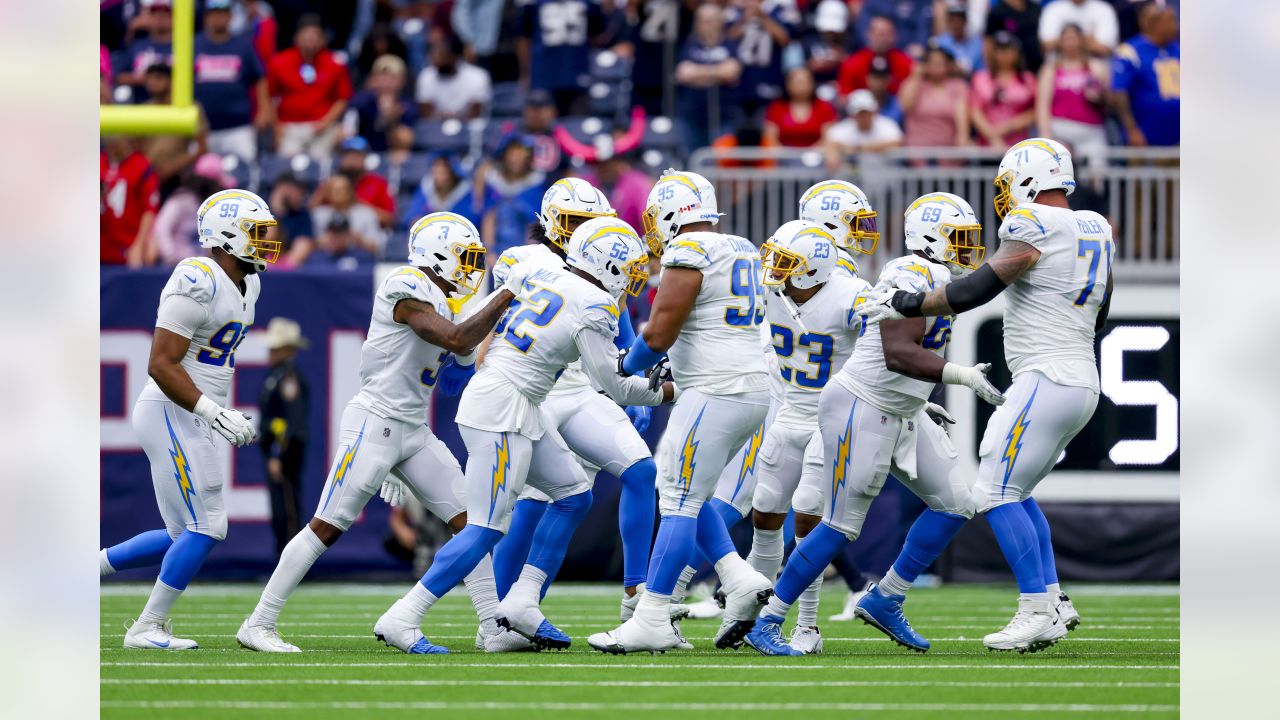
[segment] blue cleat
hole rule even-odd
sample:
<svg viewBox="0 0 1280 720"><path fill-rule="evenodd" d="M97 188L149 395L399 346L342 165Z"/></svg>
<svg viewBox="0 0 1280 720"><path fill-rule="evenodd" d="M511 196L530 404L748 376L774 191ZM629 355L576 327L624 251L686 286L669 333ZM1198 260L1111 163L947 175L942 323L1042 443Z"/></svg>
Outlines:
<svg viewBox="0 0 1280 720"><path fill-rule="evenodd" d="M450 654L448 648L432 644L426 637L422 637L415 642L408 650L408 654Z"/></svg>
<svg viewBox="0 0 1280 720"><path fill-rule="evenodd" d="M802 656L806 654L791 647L782 636L781 629L784 618L777 616L760 616L756 620L754 625L745 638L745 642L761 654L767 656Z"/></svg>
<svg viewBox="0 0 1280 720"><path fill-rule="evenodd" d="M571 644L571 638L554 626L547 620L543 620L530 641L539 649L568 649Z"/></svg>
<svg viewBox="0 0 1280 720"><path fill-rule="evenodd" d="M915 651L926 652L930 647L929 641L916 633L902 612L902 605L905 600L905 595L886 595L876 585L872 585L864 596L857 602L854 612L855 616L884 633L898 644Z"/></svg>

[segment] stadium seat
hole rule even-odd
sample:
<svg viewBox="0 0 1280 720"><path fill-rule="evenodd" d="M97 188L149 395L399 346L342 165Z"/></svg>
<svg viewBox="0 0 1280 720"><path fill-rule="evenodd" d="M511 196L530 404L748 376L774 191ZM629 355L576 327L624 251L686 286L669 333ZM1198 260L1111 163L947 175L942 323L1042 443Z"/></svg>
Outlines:
<svg viewBox="0 0 1280 720"><path fill-rule="evenodd" d="M446 120L427 120L419 121L415 128L416 142L417 148L431 152L440 151L466 154L470 152L472 145L472 135L466 123L455 119Z"/></svg>
<svg viewBox="0 0 1280 720"><path fill-rule="evenodd" d="M610 50L601 50L591 55L589 69L590 75L593 81L607 81L614 84L630 79L632 72L632 63L630 59L620 57Z"/></svg>
<svg viewBox="0 0 1280 720"><path fill-rule="evenodd" d="M490 113L493 118L502 118L517 117L522 114L524 96L519 84L515 82L496 83L492 87L492 100L490 106Z"/></svg>
<svg viewBox="0 0 1280 720"><path fill-rule="evenodd" d="M682 145L682 138L678 127L672 119L664 116L656 116L648 118L644 134L640 142L641 150L654 149L670 154L678 154Z"/></svg>
<svg viewBox="0 0 1280 720"><path fill-rule="evenodd" d="M604 118L616 118L626 111L629 105L630 82L625 80L620 82L595 82L588 88L588 112L593 116Z"/></svg>
<svg viewBox="0 0 1280 720"><path fill-rule="evenodd" d="M650 173L656 176L667 168L678 167L682 166L682 162L674 155L658 149L645 149L637 152L638 165Z"/></svg>
<svg viewBox="0 0 1280 720"><path fill-rule="evenodd" d="M260 181L253 166L242 161L234 155L229 155L222 158L223 171L234 179L236 187L256 189Z"/></svg>
<svg viewBox="0 0 1280 720"><path fill-rule="evenodd" d="M488 122L482 133L481 152L484 156L492 155L500 140L507 134L518 128L519 123L511 119L500 119L495 117Z"/></svg>
<svg viewBox="0 0 1280 720"><path fill-rule="evenodd" d="M277 178L286 173L291 173L308 187L314 188L326 174L321 166L307 155L301 154L290 157L274 155L264 155L259 157L260 175L259 183L264 190L268 190L274 185Z"/></svg>
<svg viewBox="0 0 1280 720"><path fill-rule="evenodd" d="M571 116L559 119L559 125L566 130L577 140L590 145L594 137L602 133L612 132L613 124L611 118Z"/></svg>
<svg viewBox="0 0 1280 720"><path fill-rule="evenodd" d="M428 170L430 166L430 155L423 153L413 153L402 163L396 166L385 162L385 157L382 167L382 173L387 179L392 193L412 193Z"/></svg>

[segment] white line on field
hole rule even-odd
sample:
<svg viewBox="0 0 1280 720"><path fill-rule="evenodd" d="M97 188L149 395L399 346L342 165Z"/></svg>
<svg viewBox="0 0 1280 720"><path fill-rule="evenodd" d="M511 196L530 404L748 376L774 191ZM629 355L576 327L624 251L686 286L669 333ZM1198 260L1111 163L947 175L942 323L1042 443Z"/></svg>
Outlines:
<svg viewBox="0 0 1280 720"><path fill-rule="evenodd" d="M306 621L281 621L278 626L286 631L292 628L372 628L373 617L366 621L341 622L323 621L316 622ZM226 629L233 630L238 627L243 618L237 615L235 620L217 621L205 621L205 618L180 620L181 629L186 630ZM917 626L930 630L974 630L991 631L993 624L934 624L923 618L912 618ZM1168 625L1104 624L1087 623L1087 630L1177 630L1176 626ZM430 629L439 628L477 628L478 622L473 620L469 622L427 622L426 627ZM599 622L565 623L555 623L560 628L602 629L608 622L603 620ZM105 621L99 624L102 628L120 629L121 622ZM694 626L685 624L686 630Z"/></svg>
<svg viewBox="0 0 1280 720"><path fill-rule="evenodd" d="M99 683L106 685L161 685L272 686L279 685L432 687L437 686L457 687L478 686L509 687L511 680L452 680L430 679L397 680L391 679L301 679L161 678L102 678ZM882 681L860 680L853 681L823 680L822 687L912 687L921 686L944 687L1039 688L1172 688L1181 687L1179 682L1041 682L927 681ZM520 680L520 686L561 687L731 687L748 688L765 687L788 688L795 687L812 688L814 683L805 681L636 681Z"/></svg>
<svg viewBox="0 0 1280 720"><path fill-rule="evenodd" d="M711 663L687 664L666 664L631 662L621 659L614 663L509 663L452 661L434 662L425 659L420 661L352 662L254 662L106 661L99 664L105 667L152 667L186 669L196 667L222 668L231 667L268 668L297 667L345 668L368 667L429 667L433 670L480 668L515 668L523 670L552 669L605 669L629 671L640 669L679 671L690 669L755 670L763 671L836 669L850 671L877 670L909 671L968 669L979 669L995 671L1124 670L1178 670L1180 666L1176 664L1146 665L1062 665L1058 664L1026 665L979 663L961 663L916 665L896 664L865 665L856 663L822 664L788 664L784 662L767 662L761 664Z"/></svg>
<svg viewBox="0 0 1280 720"><path fill-rule="evenodd" d="M1023 713L1046 712L1177 712L1178 705L1128 704L976 704L954 703L664 703L462 702L430 701L404 702L381 701L361 702L235 701L177 701L102 701L101 708L281 710L531 710L554 711L791 711L904 711L931 712L1013 712Z"/></svg>
<svg viewBox="0 0 1280 720"><path fill-rule="evenodd" d="M1109 638L1081 637L1073 634L1069 642L1150 642L1177 643L1181 641L1177 638L1137 638L1131 637ZM289 638L324 639L372 639L372 633L356 634L314 634L284 633ZM824 634L822 639L830 641L869 642L886 642L884 636L866 637L851 637L833 636ZM449 635L432 633L429 626L426 633L431 638L450 640L463 640L474 639L475 634L463 635ZM940 638L934 637L931 641L968 641L978 639L975 637L946 637Z"/></svg>

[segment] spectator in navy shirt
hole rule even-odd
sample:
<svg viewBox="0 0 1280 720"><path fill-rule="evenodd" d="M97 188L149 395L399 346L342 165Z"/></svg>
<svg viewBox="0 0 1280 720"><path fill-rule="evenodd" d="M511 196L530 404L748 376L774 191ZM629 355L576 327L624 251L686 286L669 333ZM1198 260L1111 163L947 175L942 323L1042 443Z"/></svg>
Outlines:
<svg viewBox="0 0 1280 720"><path fill-rule="evenodd" d="M511 133L499 143L493 163L484 163L477 173L476 186L477 194L485 199L485 211L480 229L484 243L492 254L490 259L495 259L511 247L525 244L528 226L540 208L542 195L550 183L545 174L533 169L533 145L531 139L519 133Z"/></svg>
<svg viewBox="0 0 1280 720"><path fill-rule="evenodd" d="M1180 46L1178 42L1178 22L1175 12L1170 8L1151 3L1141 10L1138 18L1141 34L1117 48L1112 64L1112 80L1113 100L1130 146L1172 146L1180 143Z"/></svg>
<svg viewBox="0 0 1280 720"><path fill-rule="evenodd" d="M820 87L829 85L829 97L836 95L834 86L840 67L849 54L849 7L841 0L823 0L818 3L814 12L813 23L815 34L805 45L805 62Z"/></svg>
<svg viewBox="0 0 1280 720"><path fill-rule="evenodd" d="M586 108L590 43L606 30L606 18L598 0L521 0L522 6L516 47L522 73L521 81L531 88L551 91L561 115L580 114Z"/></svg>
<svg viewBox="0 0 1280 720"><path fill-rule="evenodd" d="M144 0L138 25L147 30L147 36L131 41L125 52L124 60L116 76L116 85L132 86L133 90L132 101L140 103L148 99L144 85L146 70L156 64L172 64L172 17L170 0Z"/></svg>
<svg viewBox="0 0 1280 720"><path fill-rule="evenodd" d="M728 27L725 34L730 41L736 43L736 55L742 66L741 78L739 82L738 107L741 118L752 118L761 109L783 94L782 55L790 40L796 18L791 16L784 2L765 2L761 0L735 0L726 17Z"/></svg>
<svg viewBox="0 0 1280 720"><path fill-rule="evenodd" d="M945 6L944 30L934 38L938 45L949 51L955 58L958 67L967 75L984 68L984 45L983 38L969 34L967 18L968 6L966 0L948 0Z"/></svg>
<svg viewBox="0 0 1280 720"><path fill-rule="evenodd" d="M991 49L990 38L1000 31L1005 31L1015 36L1021 44L1028 69L1036 73L1044 61L1039 39L1038 32L1040 13L1040 3L1034 0L997 0L987 14L985 35L988 39L988 50Z"/></svg>
<svg viewBox="0 0 1280 720"><path fill-rule="evenodd" d="M231 21L231 0L207 0L203 32L194 38L194 97L204 110L208 123L208 144L210 151L222 155L233 155L244 160L253 160L257 155L257 129L268 127L272 110L263 68L251 41L246 37L233 35L230 31Z"/></svg>
<svg viewBox="0 0 1280 720"><path fill-rule="evenodd" d="M885 17L891 20L896 30L897 47L901 48L914 57L922 55L926 44L933 32L933 0L864 0L859 18L860 29L864 37L869 37L871 22L877 17Z"/></svg>
<svg viewBox="0 0 1280 720"><path fill-rule="evenodd" d="M307 207L306 190L301 181L293 174L284 174L277 178L269 196L269 204L278 224L268 229L268 239L277 240L283 242L283 255L278 266L285 268L292 268L302 264L315 248L315 236L311 214Z"/></svg>
<svg viewBox="0 0 1280 720"><path fill-rule="evenodd" d="M736 44L724 38L723 10L717 5L706 4L699 7L695 14L693 31L683 50L674 78L679 86L678 104L680 117L686 125L686 142L690 150L706 146L715 138L733 125L729 116L732 96L742 72L742 65L736 56Z"/></svg>
<svg viewBox="0 0 1280 720"><path fill-rule="evenodd" d="M364 89L353 97L349 112L353 114L354 135L366 139L372 152L385 152L389 146L392 133L399 127L413 125L417 117L419 107L404 95L407 72L407 68L403 60L395 55L387 54L379 57L374 61Z"/></svg>
<svg viewBox="0 0 1280 720"><path fill-rule="evenodd" d="M671 114L675 109L664 107L664 89L679 60L679 52L689 34L693 9L698 3L685 0L633 0L626 4L626 18L630 41L634 48L634 66L632 75L634 104L641 105L649 115Z"/></svg>

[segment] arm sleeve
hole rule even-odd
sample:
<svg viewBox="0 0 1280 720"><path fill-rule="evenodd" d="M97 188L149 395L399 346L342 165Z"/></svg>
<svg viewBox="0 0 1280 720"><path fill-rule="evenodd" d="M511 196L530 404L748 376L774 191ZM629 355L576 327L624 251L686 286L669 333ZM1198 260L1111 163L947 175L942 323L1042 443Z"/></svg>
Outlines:
<svg viewBox="0 0 1280 720"><path fill-rule="evenodd" d="M947 285L944 291L949 305L955 313L962 313L985 304L1001 293L1006 286L989 265L983 264L974 272Z"/></svg>
<svg viewBox="0 0 1280 720"><path fill-rule="evenodd" d="M618 331L613 342L620 350L631 347L635 337L635 333L630 316L629 311L625 308L620 308L620 312L618 320Z"/></svg>
<svg viewBox="0 0 1280 720"><path fill-rule="evenodd" d="M179 294L171 294L163 298L158 309L156 326L190 339L207 319L207 307L189 295Z"/></svg>
<svg viewBox="0 0 1280 720"><path fill-rule="evenodd" d="M616 374L616 350L607 336L594 328L587 327L575 334L574 340L580 354L583 369L592 384L600 389L616 402L622 405L637 405L654 406L662 403L662 393L660 389L652 392L648 389L648 380L642 377L630 377L624 378Z"/></svg>

